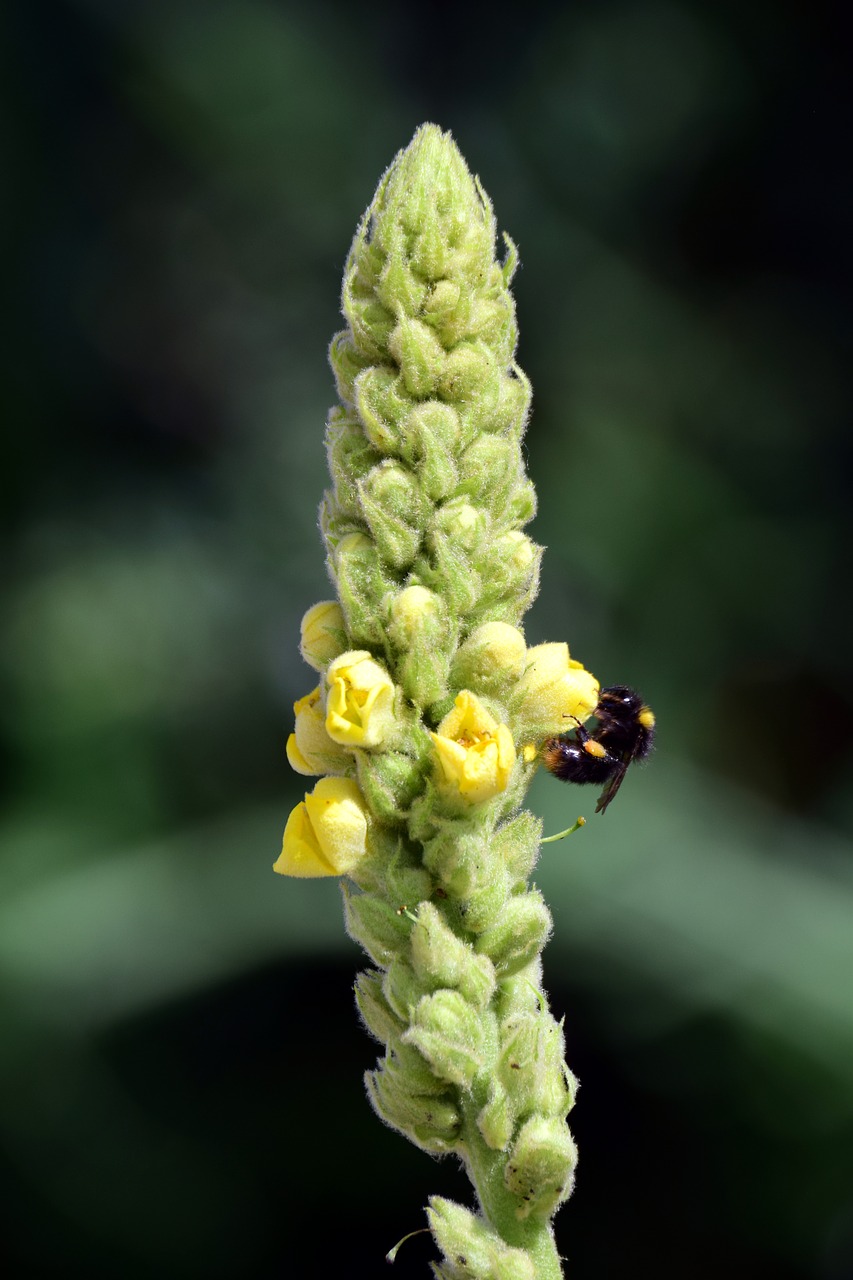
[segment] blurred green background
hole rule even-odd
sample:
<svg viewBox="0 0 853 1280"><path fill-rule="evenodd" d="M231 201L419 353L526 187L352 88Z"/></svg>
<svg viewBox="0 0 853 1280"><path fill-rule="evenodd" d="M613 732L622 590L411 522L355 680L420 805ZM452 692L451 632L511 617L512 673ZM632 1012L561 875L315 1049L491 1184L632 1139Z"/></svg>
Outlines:
<svg viewBox="0 0 853 1280"><path fill-rule="evenodd" d="M545 973L582 1088L572 1122L581 1150L578 1186L557 1227L572 1276L845 1278L853 1275L853 859L849 386L851 193L849 65L837 5L696 0L548 3L476 16L465 5L221 0L7 0L1 19L6 306L0 739L4 799L0 861L0 1151L6 1275L243 1278L385 1274L384 1251L420 1224L427 1194L469 1195L456 1167L431 1161L373 1120L360 1080L377 1051L358 1026L350 991L360 956L343 934L337 885L283 881L271 873L286 815L303 790L283 758L293 703L313 682L295 650L300 614L328 592L315 516L326 473L321 433L334 388L324 352L336 327L343 256L382 170L425 118L451 129L521 251L519 359L535 385L527 458L541 498L532 534L547 546L542 593L527 621L530 642L564 638L604 682L637 685L659 713L660 746L648 768L633 770L606 820L592 817L595 795L538 778L530 801L552 832L586 812L590 825L566 845L548 846L537 875L556 916ZM395 1275L426 1276L431 1244L420 1236L402 1249Z"/></svg>

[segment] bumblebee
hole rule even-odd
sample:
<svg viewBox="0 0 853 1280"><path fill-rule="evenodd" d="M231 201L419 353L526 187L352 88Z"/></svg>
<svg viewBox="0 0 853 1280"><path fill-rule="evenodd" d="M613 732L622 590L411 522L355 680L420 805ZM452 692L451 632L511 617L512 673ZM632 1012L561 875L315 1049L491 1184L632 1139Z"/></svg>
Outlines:
<svg viewBox="0 0 853 1280"><path fill-rule="evenodd" d="M601 690L594 715L599 724L591 733L579 721L573 733L551 737L543 743L542 758L547 769L559 779L582 784L605 784L596 806L596 812L604 812L615 796L631 763L647 757L654 742L655 717L638 692L623 686L612 686Z"/></svg>

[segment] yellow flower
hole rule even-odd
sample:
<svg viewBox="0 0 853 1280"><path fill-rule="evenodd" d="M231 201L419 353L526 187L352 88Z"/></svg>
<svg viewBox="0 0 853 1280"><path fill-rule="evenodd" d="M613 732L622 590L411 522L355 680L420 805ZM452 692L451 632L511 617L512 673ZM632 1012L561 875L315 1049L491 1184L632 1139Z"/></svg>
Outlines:
<svg viewBox="0 0 853 1280"><path fill-rule="evenodd" d="M464 689L456 698L454 706L441 722L436 733L431 733L436 752L441 780L448 789L456 790L470 805L484 802L506 789L516 758L512 737L507 726L496 721L473 693Z"/></svg>
<svg viewBox="0 0 853 1280"><path fill-rule="evenodd" d="M368 748L376 747L387 737L394 725L394 686L386 670L376 662L367 651L350 651L339 656L331 665L327 673L328 689L326 730L333 740L346 746Z"/></svg>
<svg viewBox="0 0 853 1280"><path fill-rule="evenodd" d="M339 744L333 741L327 733L319 686L309 694L294 703L295 731L289 736L286 749L289 763L297 773L310 776L344 773L352 759Z"/></svg>
<svg viewBox="0 0 853 1280"><path fill-rule="evenodd" d="M285 829L281 854L272 868L278 873L302 878L345 875L368 853L368 810L360 790L355 782L349 779L329 777L320 780L315 787L291 813Z"/></svg>
<svg viewBox="0 0 853 1280"><path fill-rule="evenodd" d="M308 610L301 621L300 651L305 661L316 670L320 671L345 648L346 627L343 612L337 601L322 601Z"/></svg>
<svg viewBox="0 0 853 1280"><path fill-rule="evenodd" d="M526 724L568 730L573 726L564 720L574 718L584 722L593 712L598 702L599 681L578 662L570 659L568 646L564 643L546 643L528 649L525 670L515 689L512 702L512 709L515 716Z"/></svg>

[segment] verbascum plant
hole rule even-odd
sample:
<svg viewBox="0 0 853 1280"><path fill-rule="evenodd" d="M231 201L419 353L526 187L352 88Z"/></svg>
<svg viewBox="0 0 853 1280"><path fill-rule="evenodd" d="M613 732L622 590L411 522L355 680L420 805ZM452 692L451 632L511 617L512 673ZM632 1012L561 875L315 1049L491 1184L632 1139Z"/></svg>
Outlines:
<svg viewBox="0 0 853 1280"><path fill-rule="evenodd" d="M320 779L289 817L276 870L288 876L343 876L346 925L373 963L356 981L361 1018L385 1050L366 1086L380 1118L430 1153L461 1158L477 1192L476 1212L435 1196L428 1206L428 1222L443 1256L433 1273L446 1280L547 1280L562 1275L552 1230L552 1215L571 1192L577 1152L566 1122L577 1083L565 1064L563 1034L543 995L540 956L553 924L542 895L528 883L540 846L540 822L519 806L539 759L537 743L594 713L599 684L560 644L527 645L519 623L537 591L541 551L522 530L535 512L535 492L525 472L521 444L530 405L530 384L513 360L518 336L510 284L517 256L509 238L499 259L492 205L448 134L425 124L387 170L356 234L345 268L342 309L348 325L330 344L340 403L330 413L326 439L332 485L321 506L321 525L337 599L313 606L302 621L301 654L319 676L318 686L297 702L287 757L295 770Z"/></svg>

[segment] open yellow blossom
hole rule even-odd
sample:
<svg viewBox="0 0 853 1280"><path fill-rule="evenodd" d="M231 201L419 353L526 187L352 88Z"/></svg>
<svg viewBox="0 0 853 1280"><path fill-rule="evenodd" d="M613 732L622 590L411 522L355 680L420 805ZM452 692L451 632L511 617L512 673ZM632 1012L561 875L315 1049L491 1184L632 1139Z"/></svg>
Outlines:
<svg viewBox="0 0 853 1280"><path fill-rule="evenodd" d="M350 779L329 777L319 780L314 789L291 813L284 832L282 851L273 868L277 873L304 878L345 875L368 853L368 810L359 787Z"/></svg>
<svg viewBox="0 0 853 1280"><path fill-rule="evenodd" d="M300 651L305 661L317 671L322 671L345 647L346 630L344 616L340 604L336 601L321 601L309 609L302 619L301 628Z"/></svg>
<svg viewBox="0 0 853 1280"><path fill-rule="evenodd" d="M334 741L349 747L373 748L379 745L386 739L394 725L394 685L386 670L372 658L368 651L349 651L341 655L332 662L327 673L328 688L326 730Z"/></svg>
<svg viewBox="0 0 853 1280"><path fill-rule="evenodd" d="M512 704L513 714L526 726L540 726L554 730L570 729L572 724L564 725L567 719L586 720L594 711L598 701L599 681L578 662L570 659L568 645L564 643L545 643L528 649L524 672L515 689Z"/></svg>
<svg viewBox="0 0 853 1280"><path fill-rule="evenodd" d="M309 694L294 703L295 729L288 739L286 751L289 763L296 772L308 776L345 773L352 758L341 745L332 740L327 731L319 686Z"/></svg>
<svg viewBox="0 0 853 1280"><path fill-rule="evenodd" d="M454 706L441 722L436 733L430 734L435 747L440 778L446 788L455 790L470 804L482 803L506 789L516 758L515 747L508 727L496 721L473 693L464 689L456 698Z"/></svg>

